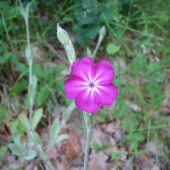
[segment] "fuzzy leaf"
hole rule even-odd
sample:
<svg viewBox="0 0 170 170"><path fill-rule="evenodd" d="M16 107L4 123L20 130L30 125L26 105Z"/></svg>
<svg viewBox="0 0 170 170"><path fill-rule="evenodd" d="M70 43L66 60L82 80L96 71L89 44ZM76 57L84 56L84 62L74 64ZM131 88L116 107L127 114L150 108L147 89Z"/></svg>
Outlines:
<svg viewBox="0 0 170 170"><path fill-rule="evenodd" d="M15 144L11 144L13 143L9 144L8 146L14 155L20 156L21 152L20 154L20 150L19 147Z"/></svg>
<svg viewBox="0 0 170 170"><path fill-rule="evenodd" d="M13 169L11 170L15 169L17 170L17 169L22 167L22 165L18 164L13 164L8 167L9 169L9 170Z"/></svg>
<svg viewBox="0 0 170 170"><path fill-rule="evenodd" d="M68 121L69 117L70 119L71 114L76 107L75 102L72 102L67 108L63 107L61 110L63 114L63 118L65 122Z"/></svg>
<svg viewBox="0 0 170 170"><path fill-rule="evenodd" d="M69 138L70 137L66 134L63 134L59 135L59 136L56 141L56 143L65 139Z"/></svg>
<svg viewBox="0 0 170 170"><path fill-rule="evenodd" d="M24 158L24 159L29 160L31 160L35 158L37 154L33 149L29 148L27 152L25 157Z"/></svg>
<svg viewBox="0 0 170 170"><path fill-rule="evenodd" d="M50 135L50 139L48 145L50 147L53 145L54 141L58 134L60 129L60 123L58 118L56 118L53 122L51 129Z"/></svg>
<svg viewBox="0 0 170 170"><path fill-rule="evenodd" d="M22 112L19 116L19 119L22 125L28 130L29 126L29 122L27 116L23 113Z"/></svg>
<svg viewBox="0 0 170 170"><path fill-rule="evenodd" d="M31 125L33 131L34 130L35 130L38 124L41 119L43 111L43 110L44 109L40 108L37 110L36 111L34 114L32 121L32 127Z"/></svg>

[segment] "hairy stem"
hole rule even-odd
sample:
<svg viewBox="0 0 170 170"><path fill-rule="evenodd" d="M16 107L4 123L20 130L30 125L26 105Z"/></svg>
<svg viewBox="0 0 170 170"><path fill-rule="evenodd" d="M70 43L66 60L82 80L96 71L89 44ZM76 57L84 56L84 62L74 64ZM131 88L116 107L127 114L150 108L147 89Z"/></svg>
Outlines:
<svg viewBox="0 0 170 170"><path fill-rule="evenodd" d="M84 161L84 170L87 170L88 159L89 153L90 141L93 125L93 115L95 114L90 114L86 112L83 112L83 117L86 124L87 133L86 137L87 135L86 144L85 152Z"/></svg>
<svg viewBox="0 0 170 170"><path fill-rule="evenodd" d="M30 52L31 55L30 41L29 26L29 22L28 17L23 18L25 19L26 31L27 39L27 43L28 49ZM29 101L30 106L29 107L29 114L30 112L29 116L29 120L30 126L31 128L32 121L33 107L33 101L32 97L28 97L30 98ZM29 85L33 84L32 83L32 58L31 58L28 64L29 64Z"/></svg>
<svg viewBox="0 0 170 170"><path fill-rule="evenodd" d="M95 49L92 55L93 60L94 59L98 50L103 38L104 37L99 36L99 38Z"/></svg>
<svg viewBox="0 0 170 170"><path fill-rule="evenodd" d="M87 127L87 133L86 138L87 136L86 143L85 153L84 160L84 170L87 170L88 158L89 154L90 142L91 135L92 129L92 127L90 128Z"/></svg>

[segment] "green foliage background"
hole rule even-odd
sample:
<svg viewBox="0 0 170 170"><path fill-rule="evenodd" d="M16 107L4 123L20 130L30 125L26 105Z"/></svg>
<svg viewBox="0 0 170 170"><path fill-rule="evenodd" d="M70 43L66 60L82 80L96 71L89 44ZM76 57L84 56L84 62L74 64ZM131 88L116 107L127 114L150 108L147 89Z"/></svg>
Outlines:
<svg viewBox="0 0 170 170"><path fill-rule="evenodd" d="M105 110L98 114L98 119L100 123L107 122L109 113L112 119L117 118L121 120L121 129L126 132L121 145L129 145L131 155L137 155L145 151L139 146L143 143L147 143L152 139L159 143L164 143L164 149L169 148L170 137L166 131L168 130L169 112L165 113L161 112L163 100L169 97L169 92L165 91L169 88L170 62L170 38L170 18L169 14L170 8L170 1L154 0L99 0L101 1L93 0L66 0L62 1L58 0L36 0L31 3L29 20L31 40L32 46L36 47L43 53L40 60L34 62L33 69L33 73L38 77L38 83L35 108L41 107L46 108L46 112L53 113L56 105L56 101L62 106L68 106L72 101L65 97L63 83L68 75L61 77L61 71L68 67L67 59L63 55L59 54L59 50L63 50L62 46L58 41L56 37L56 23L60 23L62 27L69 31L70 35L73 35L74 45L79 58L86 55L86 47L95 48L97 38L100 28L104 25L106 26L107 34L100 48L96 57L96 61L105 58L110 60L114 65L115 73L114 83L119 87L119 96L115 102L115 106L111 111ZM26 61L24 52L26 43L25 24L23 19L18 9L18 1L8 1L0 1L0 85L1 91L0 118L3 124L11 120L11 126L22 134L26 131L17 118L17 113L14 114L10 106L12 102L20 113L21 108L28 109L28 96L27 92L28 78L28 65ZM136 104L141 108L137 113L126 102L126 100ZM97 147L96 151L101 150L102 147L95 143L93 144ZM166 159L167 167L170 166L168 161L169 157L167 152ZM22 0L24 6L31 0ZM41 126L44 126L46 120L41 120ZM157 156L157 160L163 161L162 157ZM123 59L125 67L120 64ZM151 112L155 112L156 116L152 116Z"/></svg>

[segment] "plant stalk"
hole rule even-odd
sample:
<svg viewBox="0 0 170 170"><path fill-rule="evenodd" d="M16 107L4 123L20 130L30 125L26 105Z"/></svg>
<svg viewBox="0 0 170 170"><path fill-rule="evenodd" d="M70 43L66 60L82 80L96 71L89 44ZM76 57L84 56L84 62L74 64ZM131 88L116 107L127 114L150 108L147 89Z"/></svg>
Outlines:
<svg viewBox="0 0 170 170"><path fill-rule="evenodd" d="M30 45L30 41L29 26L29 22L28 18L30 17L24 17L25 21L26 29L27 41L27 45L30 52L31 50ZM30 126L31 128L32 121L33 107L33 102L31 97L29 100L30 105L29 108L29 120ZM29 85L33 84L32 83L32 57L31 59L28 64L29 64Z"/></svg>
<svg viewBox="0 0 170 170"><path fill-rule="evenodd" d="M90 127L87 127L87 133L86 138L87 136L86 143L85 153L84 160L84 170L87 170L88 158L89 154L90 142L91 135L92 131L92 127L88 128Z"/></svg>
<svg viewBox="0 0 170 170"><path fill-rule="evenodd" d="M103 38L102 36L99 36L99 38L95 49L92 55L93 60L94 59L98 50Z"/></svg>
<svg viewBox="0 0 170 170"><path fill-rule="evenodd" d="M54 166L52 165L50 161L47 161L47 163L51 170L55 170Z"/></svg>
<svg viewBox="0 0 170 170"><path fill-rule="evenodd" d="M83 117L86 124L87 133L86 138L87 136L86 143L85 153L84 160L84 170L87 170L88 158L89 154L90 142L91 135L93 126L93 115L95 114L91 113L93 114L86 113L88 112L83 112Z"/></svg>

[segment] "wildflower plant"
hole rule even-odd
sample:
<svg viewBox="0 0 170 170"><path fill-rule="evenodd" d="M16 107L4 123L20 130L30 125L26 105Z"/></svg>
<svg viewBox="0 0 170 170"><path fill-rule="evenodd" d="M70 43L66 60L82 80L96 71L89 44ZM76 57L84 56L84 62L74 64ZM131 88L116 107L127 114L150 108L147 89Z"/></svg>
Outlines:
<svg viewBox="0 0 170 170"><path fill-rule="evenodd" d="M97 111L100 105L111 105L115 99L118 95L118 88L112 83L114 76L114 70L110 62L106 60L100 60L95 66L93 63L93 59L96 54L100 44L106 33L104 25L101 29L99 33L99 37L98 42L95 49L93 53L88 49L88 51L93 55L90 57L85 57L80 60L76 60L73 44L70 45L71 40L70 42L67 32L63 29L57 23L57 36L60 41L63 45L66 51L68 57L71 64L71 69L72 75L65 80L65 96L71 99L75 99L75 104L79 110L83 111L83 116L86 126L87 132L87 136L85 152L84 163L84 170L87 170L87 164L89 152L90 140L91 135L93 126L93 116L95 111Z"/></svg>

